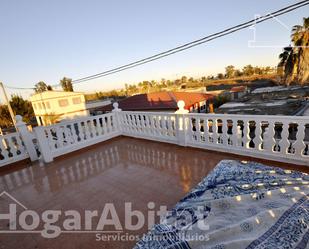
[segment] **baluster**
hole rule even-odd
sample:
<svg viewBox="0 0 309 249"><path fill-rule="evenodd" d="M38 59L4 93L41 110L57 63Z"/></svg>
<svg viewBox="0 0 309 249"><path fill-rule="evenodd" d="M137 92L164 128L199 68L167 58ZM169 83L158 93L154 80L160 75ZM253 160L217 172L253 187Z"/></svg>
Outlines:
<svg viewBox="0 0 309 249"><path fill-rule="evenodd" d="M13 139L12 141L13 137L12 136L8 136L10 137L7 137L7 139L5 139L7 143L7 145L9 148L9 150L13 157L17 156L17 149L14 143L13 144Z"/></svg>
<svg viewBox="0 0 309 249"><path fill-rule="evenodd" d="M141 114L143 115L140 115L140 119L141 129L142 134L147 134L146 126L145 121L146 123L146 118L145 114Z"/></svg>
<svg viewBox="0 0 309 249"><path fill-rule="evenodd" d="M165 135L168 136L170 135L169 126L169 116L165 116L164 118L165 122L164 123L165 131Z"/></svg>
<svg viewBox="0 0 309 249"><path fill-rule="evenodd" d="M150 124L151 134L155 136L157 133L155 125L155 116L154 115L150 115L149 119L150 117Z"/></svg>
<svg viewBox="0 0 309 249"><path fill-rule="evenodd" d="M58 139L56 139L58 148L59 148L63 147L64 143L63 132L63 128L59 126L57 126L55 127L56 131L56 138Z"/></svg>
<svg viewBox="0 0 309 249"><path fill-rule="evenodd" d="M262 123L258 121L256 121L255 124L255 136L253 140L253 141L255 145L255 149L260 151L261 149L262 151L262 136L261 138L262 132Z"/></svg>
<svg viewBox="0 0 309 249"><path fill-rule="evenodd" d="M103 116L102 119L102 131L104 135L107 133L107 123L106 125L107 121L105 116Z"/></svg>
<svg viewBox="0 0 309 249"><path fill-rule="evenodd" d="M141 126L140 119L140 115L136 114L134 115L135 117L135 123L136 131L138 134L141 133L141 129L142 131Z"/></svg>
<svg viewBox="0 0 309 249"><path fill-rule="evenodd" d="M115 118L116 114L112 114L110 117L111 124L110 122L111 126L111 131L114 132L116 131L116 122Z"/></svg>
<svg viewBox="0 0 309 249"><path fill-rule="evenodd" d="M4 158L3 160L7 159L9 157L9 153L7 149L7 145L6 147L4 138L0 138L1 139L0 143L0 147L1 151L0 153Z"/></svg>
<svg viewBox="0 0 309 249"><path fill-rule="evenodd" d="M163 116L159 115L157 117L157 127L159 132L159 136L162 136L162 131L163 133L162 128L162 117Z"/></svg>
<svg viewBox="0 0 309 249"><path fill-rule="evenodd" d="M168 121L167 119L168 131L168 135L171 137L173 137L173 132L172 121L172 117L170 116L167 117Z"/></svg>
<svg viewBox="0 0 309 249"><path fill-rule="evenodd" d="M196 142L201 142L201 129L200 122L200 118L196 118L196 126L195 124L196 128L196 132L195 132L196 134L195 139L198 141Z"/></svg>
<svg viewBox="0 0 309 249"><path fill-rule="evenodd" d="M137 133L138 128L137 125L136 115L134 114L132 114L132 127L131 125L132 129L131 127L133 133Z"/></svg>
<svg viewBox="0 0 309 249"><path fill-rule="evenodd" d="M99 127L98 119L97 117L93 117L92 122L91 120L93 135L93 137L99 136L100 135L98 125Z"/></svg>
<svg viewBox="0 0 309 249"><path fill-rule="evenodd" d="M137 127L136 120L135 119L135 115L133 114L131 114L131 131L132 133L136 133Z"/></svg>
<svg viewBox="0 0 309 249"><path fill-rule="evenodd" d="M221 143L225 146L228 146L228 138L229 140L228 131L228 123L226 119L227 118L223 118L221 119L222 121L222 135L221 135L223 143Z"/></svg>
<svg viewBox="0 0 309 249"><path fill-rule="evenodd" d="M100 136L104 134L103 126L102 126L103 124L102 117L98 117L96 120L97 124L96 122L97 127L96 125L97 128L98 136Z"/></svg>
<svg viewBox="0 0 309 249"><path fill-rule="evenodd" d="M203 121L204 129L204 141L205 143L209 143L209 134L208 119L206 118L203 119L204 123Z"/></svg>
<svg viewBox="0 0 309 249"><path fill-rule="evenodd" d="M63 128L64 137L67 145L75 143L74 142L74 141L72 137L71 131L69 130L71 130L68 126L72 127L72 124L68 125L65 125Z"/></svg>
<svg viewBox="0 0 309 249"><path fill-rule="evenodd" d="M212 119L208 119L207 126L207 130L209 135L207 139L208 142L210 143L214 143L213 134L213 129L214 129L213 125L214 121L213 123L213 117ZM210 131L211 129L211 133Z"/></svg>
<svg viewBox="0 0 309 249"><path fill-rule="evenodd" d="M148 113L146 116L145 114L145 120L146 118L145 122L146 130L146 134L151 135L151 130L150 121L150 117Z"/></svg>
<svg viewBox="0 0 309 249"><path fill-rule="evenodd" d="M304 141L305 137L305 123L303 122L298 122L298 130L296 136L297 139L296 140L294 148L295 148L295 155L299 156L303 156L304 151L306 147L306 145Z"/></svg>
<svg viewBox="0 0 309 249"><path fill-rule="evenodd" d="M218 130L218 122L216 118L214 118L213 121L212 125L213 137L213 142L216 144L218 144L218 137L219 139Z"/></svg>
<svg viewBox="0 0 309 249"><path fill-rule="evenodd" d="M83 128L84 126L85 140L87 140L91 138L91 132L89 128L90 128L88 122L88 120L86 120L82 123L84 124Z"/></svg>
<svg viewBox="0 0 309 249"><path fill-rule="evenodd" d="M285 122L283 123L282 124L281 140L279 141L280 151L283 155L284 155L288 154L288 150L290 143L288 138L289 136L289 123Z"/></svg>
<svg viewBox="0 0 309 249"><path fill-rule="evenodd" d="M165 118L167 117L161 115L160 118L160 125L161 129L161 133L164 137L166 134L166 124L165 120L166 122Z"/></svg>
<svg viewBox="0 0 309 249"><path fill-rule="evenodd" d="M118 119L120 120L119 124L121 128L124 132L127 132L128 131L127 126L127 114L123 113L124 112L119 112L118 116L122 118Z"/></svg>
<svg viewBox="0 0 309 249"><path fill-rule="evenodd" d="M160 116L158 115L156 115L156 120L155 118L156 122L156 127L157 135L160 136L161 136L161 122L160 124L161 120L160 122Z"/></svg>
<svg viewBox="0 0 309 249"><path fill-rule="evenodd" d="M264 146L266 150L267 151L272 153L274 152L273 148L276 143L275 139L274 138L275 131L274 128L274 122L272 121L270 121L267 129L264 134L264 139L265 143Z"/></svg>
<svg viewBox="0 0 309 249"><path fill-rule="evenodd" d="M172 137L173 136L172 127L171 116L167 116L166 118L167 130L168 136Z"/></svg>
<svg viewBox="0 0 309 249"><path fill-rule="evenodd" d="M43 134L45 135L44 139L45 137L48 141L49 147L52 149L50 150L54 150L56 147L56 139L53 135L52 132L52 128L47 128L43 130Z"/></svg>
<svg viewBox="0 0 309 249"><path fill-rule="evenodd" d="M243 132L244 134L243 138L244 148L249 149L249 147L250 149L249 144L251 140L250 135L249 120L245 119L243 120L244 124L244 128Z"/></svg>
<svg viewBox="0 0 309 249"><path fill-rule="evenodd" d="M85 139L85 135L83 131L83 128L80 121L78 121L77 125L77 129L76 133L78 133L78 136L81 142L82 141Z"/></svg>
<svg viewBox="0 0 309 249"><path fill-rule="evenodd" d="M189 116L189 124L188 137L190 141L194 141L193 137L194 138L193 123L193 118Z"/></svg>
<svg viewBox="0 0 309 249"><path fill-rule="evenodd" d="M14 138L16 138L17 147L21 154L25 154L26 152L26 150L23 144L21 137L18 135Z"/></svg>
<svg viewBox="0 0 309 249"><path fill-rule="evenodd" d="M72 143L77 143L78 141L78 137L76 129L76 127L78 127L77 123L73 123L72 125L71 123L71 129Z"/></svg>
<svg viewBox="0 0 309 249"><path fill-rule="evenodd" d="M130 114L128 114L128 122L127 120L128 124L128 132L131 133L132 133L132 121L133 123L132 119L132 115Z"/></svg>
<svg viewBox="0 0 309 249"><path fill-rule="evenodd" d="M112 132L111 116L112 115L108 115L107 120L107 122L108 132Z"/></svg>
<svg viewBox="0 0 309 249"><path fill-rule="evenodd" d="M231 136L232 146L236 146L235 147L239 146L238 139L239 133L238 135L239 129L239 125L238 127L237 119L232 119L232 134Z"/></svg>
<svg viewBox="0 0 309 249"><path fill-rule="evenodd" d="M136 128L135 125L135 120L134 122L135 119L133 114L130 114L130 129L131 133L134 133Z"/></svg>
<svg viewBox="0 0 309 249"><path fill-rule="evenodd" d="M93 119L91 118L90 117L87 121L87 127L89 131L90 137L91 138L95 137L95 131L93 123Z"/></svg>

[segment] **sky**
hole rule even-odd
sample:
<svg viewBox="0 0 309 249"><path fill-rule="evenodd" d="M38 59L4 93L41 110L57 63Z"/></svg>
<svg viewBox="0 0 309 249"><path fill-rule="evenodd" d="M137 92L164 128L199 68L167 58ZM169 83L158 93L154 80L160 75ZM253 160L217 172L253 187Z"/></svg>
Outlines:
<svg viewBox="0 0 309 249"><path fill-rule="evenodd" d="M258 14L265 14L297 2L289 0L198 0L121 0L52 0L0 0L0 81L9 86L32 87L40 80L50 84L57 84L63 76L75 79L104 71L160 52L252 19ZM263 66L275 66L278 62L278 56L284 46L289 45L291 26L302 23L302 18L308 16L309 7L306 6L291 13L258 25L255 30L247 29L152 63L106 77L86 82L75 86L75 91L101 91L124 87L124 83L137 83L144 80L174 79L183 75L196 77L224 72L224 68L231 64L240 68L248 64ZM256 45L263 44L267 47L249 47L247 42L254 39L255 32ZM28 91L9 90L9 94L14 93L24 93Z"/></svg>

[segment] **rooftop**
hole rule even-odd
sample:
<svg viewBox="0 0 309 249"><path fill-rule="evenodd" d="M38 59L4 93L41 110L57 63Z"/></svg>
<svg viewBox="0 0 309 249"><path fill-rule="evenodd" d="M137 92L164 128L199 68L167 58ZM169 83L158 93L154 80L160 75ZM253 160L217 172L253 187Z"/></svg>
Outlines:
<svg viewBox="0 0 309 249"><path fill-rule="evenodd" d="M48 164L24 162L8 167L1 168L0 175L0 189L8 192L29 209L39 211L48 210L102 210L105 203L114 203L118 214L122 214L124 203L128 201L132 202L134 209L146 212L148 202L153 201L156 206L165 205L169 208L173 207L183 196L206 176L215 166L219 162L225 159L248 160L260 161L267 165L277 166L289 169L296 169L308 172L306 166L278 163L211 151L197 149L121 136L67 155L59 157L53 162ZM45 239L36 234L20 234L17 239L15 234L0 235L1 248L21 248L25 249L36 248L63 248L67 249L80 248L110 248L125 249L134 247L135 241L119 242L97 242L94 234L63 234L55 239ZM135 233L141 235L147 231L147 227L143 227ZM0 197L0 209L5 205L4 199ZM0 221L0 227L7 226L6 222ZM124 214L119 218L123 222Z"/></svg>
<svg viewBox="0 0 309 249"><path fill-rule="evenodd" d="M140 110L177 110L177 102L182 99L186 104L185 108L187 109L195 103L204 101L213 97L211 94L200 93L188 92L181 92L163 91L161 92L150 93L144 94L140 94L129 97L119 102L119 108L125 111ZM112 104L103 108L103 110L107 111L111 111L113 109Z"/></svg>

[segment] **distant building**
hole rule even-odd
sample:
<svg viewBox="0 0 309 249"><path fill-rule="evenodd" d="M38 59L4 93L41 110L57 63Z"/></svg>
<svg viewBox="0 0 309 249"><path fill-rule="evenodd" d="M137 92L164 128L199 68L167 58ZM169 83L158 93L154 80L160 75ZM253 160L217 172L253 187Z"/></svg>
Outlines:
<svg viewBox="0 0 309 249"><path fill-rule="evenodd" d="M79 92L49 91L44 92L35 94L30 97L30 100L32 104L37 121L38 125L47 125L58 122L65 119L71 119L89 115L91 114L95 114L98 108L110 104L111 102L110 100L106 101L102 101L86 102L84 94L85 93Z"/></svg>
<svg viewBox="0 0 309 249"><path fill-rule="evenodd" d="M248 92L248 90L247 86L236 86L231 88L230 93L231 100L235 100L240 98L247 94Z"/></svg>
<svg viewBox="0 0 309 249"><path fill-rule="evenodd" d="M167 92L159 92L143 94L135 95L127 98L119 102L119 108L125 111L157 111L174 112L178 109L177 104L178 100L183 100L186 104L185 108L191 112L201 113L205 113L209 112L209 104L213 97L212 95L208 94L201 93L181 92L173 92L169 91ZM109 112L113 109L112 105L109 105L101 108L101 110L105 112Z"/></svg>

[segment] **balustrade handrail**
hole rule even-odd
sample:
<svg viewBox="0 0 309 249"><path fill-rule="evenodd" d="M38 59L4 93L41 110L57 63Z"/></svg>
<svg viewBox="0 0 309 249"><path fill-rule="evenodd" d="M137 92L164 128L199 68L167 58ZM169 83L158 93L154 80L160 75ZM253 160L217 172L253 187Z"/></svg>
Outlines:
<svg viewBox="0 0 309 249"><path fill-rule="evenodd" d="M30 156L32 161L38 159L33 143L34 135L38 143L41 155L45 162L49 162L58 156L122 135L199 148L261 158L289 163L309 165L309 117L270 115L256 115L188 113L184 108L184 103L180 101L178 105L179 109L176 113L168 112L122 111L115 105L112 113L77 118L63 121L54 125L35 127L33 133L29 132L20 117L17 123L18 129L17 133L0 136L2 153L6 154L3 139L21 138L20 146L24 146L26 150L24 158Z"/></svg>
<svg viewBox="0 0 309 249"><path fill-rule="evenodd" d="M198 116L207 117L211 116L220 117L226 118L227 117L244 119L255 118L252 120L257 119L264 119L268 120L281 119L287 120L288 119L295 120L308 121L309 123L309 118L304 116L292 116L274 115L257 115L239 114L226 114L208 113L187 113L189 114L184 114L184 115L192 117L193 116Z"/></svg>

